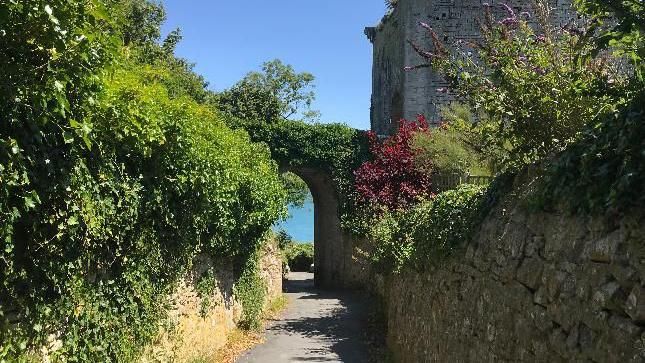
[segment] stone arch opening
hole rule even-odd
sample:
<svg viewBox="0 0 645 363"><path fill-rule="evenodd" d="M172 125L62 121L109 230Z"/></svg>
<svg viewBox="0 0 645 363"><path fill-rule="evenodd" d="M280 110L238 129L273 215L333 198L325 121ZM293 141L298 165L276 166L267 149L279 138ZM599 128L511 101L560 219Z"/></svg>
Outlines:
<svg viewBox="0 0 645 363"><path fill-rule="evenodd" d="M343 280L346 257L343 245L343 234L339 214L339 201L337 193L331 178L327 173L313 168L303 167L280 166L280 173L291 172L301 178L308 186L313 198L314 210L314 280L316 287L341 287L346 285Z"/></svg>

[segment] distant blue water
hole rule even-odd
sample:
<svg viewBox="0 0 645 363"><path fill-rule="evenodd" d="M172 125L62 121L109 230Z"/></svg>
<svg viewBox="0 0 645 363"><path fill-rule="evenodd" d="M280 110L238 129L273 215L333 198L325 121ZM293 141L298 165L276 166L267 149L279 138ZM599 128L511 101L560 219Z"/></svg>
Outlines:
<svg viewBox="0 0 645 363"><path fill-rule="evenodd" d="M273 229L277 231L283 229L297 241L300 242L314 242L314 207L313 200L310 195L302 208L289 207L289 218L285 221L278 223Z"/></svg>

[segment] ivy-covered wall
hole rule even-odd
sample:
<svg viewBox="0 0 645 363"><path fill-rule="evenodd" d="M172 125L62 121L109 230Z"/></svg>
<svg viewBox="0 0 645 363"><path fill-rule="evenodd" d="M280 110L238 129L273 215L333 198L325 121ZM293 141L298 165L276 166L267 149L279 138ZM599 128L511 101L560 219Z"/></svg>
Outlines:
<svg viewBox="0 0 645 363"><path fill-rule="evenodd" d="M201 254L230 259L236 276L235 289L245 311L240 323L247 327L257 326L263 293L257 266L258 252L272 224L284 213L285 193L267 147L251 141L247 133L230 129L216 110L203 103L206 90L187 63L173 56L172 40L159 46L158 24L147 24L159 15L154 4L144 1L60 0L0 1L0 114L0 363L39 359L41 347L55 340L59 345L51 359L63 361L131 361L140 356L143 347L155 337L167 315L167 297ZM150 16L125 16L133 11L150 11Z"/></svg>

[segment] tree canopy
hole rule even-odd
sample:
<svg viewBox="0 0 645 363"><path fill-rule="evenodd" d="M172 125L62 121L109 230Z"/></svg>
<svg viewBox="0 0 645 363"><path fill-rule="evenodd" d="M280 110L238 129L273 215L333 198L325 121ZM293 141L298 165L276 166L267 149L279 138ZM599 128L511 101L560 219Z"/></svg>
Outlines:
<svg viewBox="0 0 645 363"><path fill-rule="evenodd" d="M248 73L244 78L229 89L218 95L217 105L224 111L238 118L260 120L268 122L274 122L281 119L288 120L299 119L314 121L319 118L319 112L311 109L312 104L315 99L314 84L315 77L311 74L306 72L299 73L295 71L293 67L277 59L263 63L262 70Z"/></svg>

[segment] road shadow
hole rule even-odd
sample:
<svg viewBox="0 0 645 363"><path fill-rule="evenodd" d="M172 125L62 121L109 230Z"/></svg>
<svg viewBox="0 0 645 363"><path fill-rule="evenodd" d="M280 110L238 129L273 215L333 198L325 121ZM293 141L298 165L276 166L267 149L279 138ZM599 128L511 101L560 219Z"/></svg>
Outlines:
<svg viewBox="0 0 645 363"><path fill-rule="evenodd" d="M311 293L316 291L314 284L314 278L309 278L307 279L288 279L283 280L283 292L288 293L295 293L293 294L302 293Z"/></svg>
<svg viewBox="0 0 645 363"><path fill-rule="evenodd" d="M284 289L288 294L298 294L297 300L318 300L324 312L307 317L300 317L296 319L284 319L268 329L280 334L297 335L314 338L324 342L326 347L320 349L314 348L306 349L301 356L293 357L296 361L310 361L314 362L337 361L336 357L331 359L328 353L330 350L335 353L342 362L370 362L367 327L368 323L370 304L361 292L325 290L315 288L313 279L306 279L302 280L285 280ZM325 308L325 305L333 303L334 307L331 311Z"/></svg>

